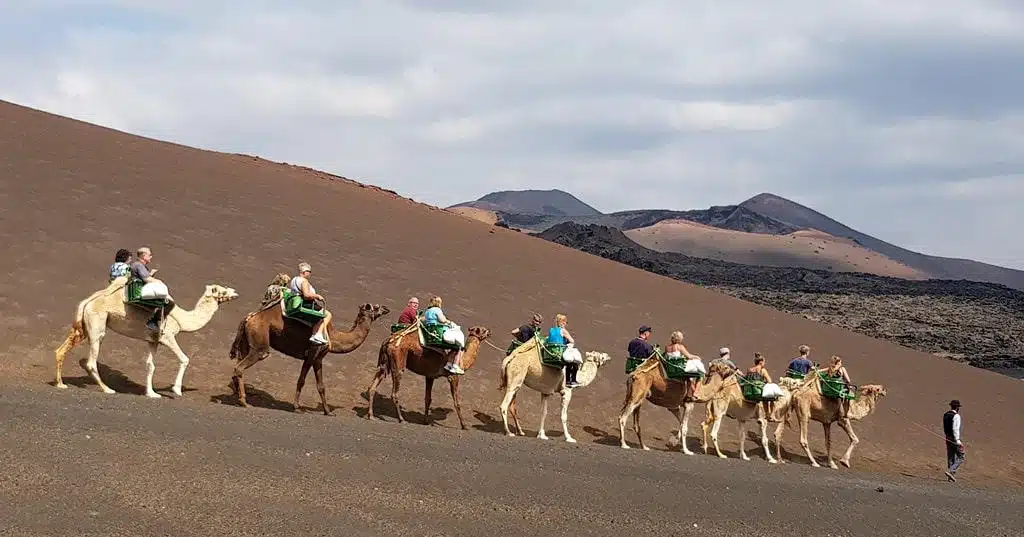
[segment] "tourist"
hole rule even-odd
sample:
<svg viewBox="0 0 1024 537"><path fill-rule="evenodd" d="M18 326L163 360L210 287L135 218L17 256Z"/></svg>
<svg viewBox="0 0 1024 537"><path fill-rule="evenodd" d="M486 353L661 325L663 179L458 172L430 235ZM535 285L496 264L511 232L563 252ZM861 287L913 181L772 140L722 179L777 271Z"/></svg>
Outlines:
<svg viewBox="0 0 1024 537"><path fill-rule="evenodd" d="M129 275L131 268L130 264L131 254L129 250L121 248L115 254L114 262L110 267L109 272L108 283L113 282L116 278Z"/></svg>
<svg viewBox="0 0 1024 537"><path fill-rule="evenodd" d="M413 296L408 299L407 306L401 313L398 320L398 323L407 326L415 323L419 313L418 311L419 301L417 297Z"/></svg>
<svg viewBox="0 0 1024 537"><path fill-rule="evenodd" d="M555 314L555 324L549 331L547 343L553 345L570 346L574 346L574 339L566 328L567 324L567 317L563 314ZM574 349L566 348L563 354L563 358L565 365L566 387L573 388L579 386L576 377L580 364L577 360L578 350Z"/></svg>
<svg viewBox="0 0 1024 537"><path fill-rule="evenodd" d="M788 365L786 375L795 378L804 378L814 368L814 364L809 358L810 346L803 344L798 347L799 356L791 361Z"/></svg>
<svg viewBox="0 0 1024 537"><path fill-rule="evenodd" d="M424 312L423 322L427 327L433 326L444 325L442 336L443 341L453 344L458 344L459 348L452 359L445 364L444 369L452 374L461 375L465 373L461 366L461 359L464 353L465 343L465 337L462 332L460 327L446 318L441 307L443 302L440 296L433 296L430 300L428 309Z"/></svg>
<svg viewBox="0 0 1024 537"><path fill-rule="evenodd" d="M154 311L153 315L146 325L149 330L159 331L159 324L162 314L167 315L174 307L174 303L167 287L162 281L153 276L157 271L148 268L153 256L151 250L144 246L137 249L136 254L136 260L130 264L130 272L133 278L145 282L140 291L140 298L146 300L164 300L165 306Z"/></svg>
<svg viewBox="0 0 1024 537"><path fill-rule="evenodd" d="M311 264L304 262L298 264L298 275L292 278L289 284L289 290L293 293L300 295L304 301L324 300L323 296L317 293L315 289L308 280L311 275ZM326 333L326 328L332 317L331 313L324 306L323 311L325 316L316 323L313 328L313 333L309 339L309 341L319 345L328 344Z"/></svg>
<svg viewBox="0 0 1024 537"><path fill-rule="evenodd" d="M541 328L543 322L543 318L540 314L534 313L530 323L524 324L517 328L512 330L511 333L519 343L525 343L534 337L537 331Z"/></svg>
<svg viewBox="0 0 1024 537"><path fill-rule="evenodd" d="M961 439L961 430L962 420L959 412L961 405L959 400L955 399L949 402L950 409L943 416L943 427L947 456L947 462L948 468L945 474L948 480L952 482L956 481L955 475L958 469L964 461L965 457L965 448Z"/></svg>
<svg viewBox="0 0 1024 537"><path fill-rule="evenodd" d="M639 360L646 360L655 355L655 348L649 341L652 331L651 327L647 325L641 325L638 330L638 336L632 339L627 346L628 357Z"/></svg>

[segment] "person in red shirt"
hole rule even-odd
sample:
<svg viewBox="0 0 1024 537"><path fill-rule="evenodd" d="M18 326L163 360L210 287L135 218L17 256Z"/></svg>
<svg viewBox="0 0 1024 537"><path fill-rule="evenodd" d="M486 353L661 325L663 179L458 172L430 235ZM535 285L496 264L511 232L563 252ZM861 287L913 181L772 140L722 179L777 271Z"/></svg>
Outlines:
<svg viewBox="0 0 1024 537"><path fill-rule="evenodd" d="M402 311L398 320L398 324L411 325L416 322L416 319L418 315L419 300L415 296L410 298L407 304L407 308Z"/></svg>

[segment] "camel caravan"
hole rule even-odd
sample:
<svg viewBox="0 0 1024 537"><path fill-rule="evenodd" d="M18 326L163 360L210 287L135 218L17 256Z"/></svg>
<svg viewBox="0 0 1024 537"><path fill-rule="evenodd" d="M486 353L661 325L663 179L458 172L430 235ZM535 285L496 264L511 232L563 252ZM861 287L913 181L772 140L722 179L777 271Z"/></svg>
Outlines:
<svg viewBox="0 0 1024 537"><path fill-rule="evenodd" d="M728 347L719 349L719 356L705 366L701 357L688 352L682 331L672 332L666 349L650 343L652 328L644 324L627 346L625 361L625 397L618 415L620 446L627 450L626 425L630 417L639 447L649 451L641 432L640 413L645 400L672 413L680 424L674 439L685 455L694 455L687 443L689 417L697 404L704 405L702 452L713 446L716 456L726 458L719 446L719 430L726 417L737 421L740 459L749 460L745 447L747 423L757 423L765 458L770 463L783 462L781 444L784 429L797 422L800 443L813 467L820 466L808 446L808 426L811 419L823 425L828 466L838 468L832 456L831 428L834 423L847 434L850 444L838 462L849 468L852 451L859 442L851 423L870 416L887 390L879 384L855 386L838 355L823 369L809 359L810 348L802 344L783 376L774 383L761 353L755 353L753 366L743 372L732 360ZM543 317L536 313L529 322L511 331L514 340L503 350L488 341L492 331L483 325L464 330L444 315L442 298L434 295L423 313L416 297L411 298L379 348L376 370L365 392L368 400L367 419L373 419L376 393L381 382L390 375L392 381L391 400L400 423L404 421L399 395L404 370L424 377L424 423L429 424L434 380L446 379L461 430L466 428L461 406L460 379L475 366L484 343L505 354L498 370L499 410L507 436L526 435L516 412L515 399L523 385L538 393L542 402L537 438L548 439L545 424L550 396L559 395L562 433L566 442L575 443L567 421L573 390L589 386L612 358L607 352L577 349L565 315L557 314L550 330L542 331ZM174 339L180 332L195 332L207 325L221 304L239 297L233 288L208 283L191 311L177 306L167 287L149 267L153 254L147 247L137 249L134 262L127 250L118 250L106 286L77 303L70 332L56 351L56 387L66 389L61 373L66 356L78 343L89 340L89 354L84 367L103 393L116 393L102 381L97 367L100 344L107 330L148 343L146 397L161 398L153 389L154 355L161 344L172 351L180 363L171 392L181 397L184 374L190 360ZM375 321L391 312L385 305L359 304L349 330L337 328L325 298L311 285L312 266L300 262L297 275L278 274L267 287L258 310L247 313L239 322L228 356L236 362L229 385L240 406L248 408L243 373L270 355L272 349L301 362L292 410L300 411L299 400L309 369L313 369L323 414L334 414L327 401L322 365L326 355L352 353L366 341ZM768 424L774 424L775 455L769 448Z"/></svg>

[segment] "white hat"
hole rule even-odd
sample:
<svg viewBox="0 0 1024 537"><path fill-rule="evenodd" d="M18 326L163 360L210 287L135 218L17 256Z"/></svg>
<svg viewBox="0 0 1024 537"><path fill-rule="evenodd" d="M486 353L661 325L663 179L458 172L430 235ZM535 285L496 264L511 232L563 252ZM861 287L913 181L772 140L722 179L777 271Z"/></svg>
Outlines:
<svg viewBox="0 0 1024 537"><path fill-rule="evenodd" d="M303 262L298 265L298 269L299 273L305 272L306 271L310 271L311 273L311 267L308 263L304 262Z"/></svg>
<svg viewBox="0 0 1024 537"><path fill-rule="evenodd" d="M721 357L730 353L730 349L726 347L723 347L719 349L719 353Z"/></svg>

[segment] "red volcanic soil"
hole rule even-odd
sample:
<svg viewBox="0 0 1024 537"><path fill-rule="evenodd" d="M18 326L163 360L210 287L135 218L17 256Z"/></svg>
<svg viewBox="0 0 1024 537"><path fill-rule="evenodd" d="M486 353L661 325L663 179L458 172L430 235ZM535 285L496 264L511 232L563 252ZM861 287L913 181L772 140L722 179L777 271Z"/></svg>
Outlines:
<svg viewBox="0 0 1024 537"><path fill-rule="evenodd" d="M786 314L512 231L477 222L330 174L247 156L211 152L147 139L0 102L0 238L6 246L0 265L9 276L0 283L3 323L0 329L0 378L3 383L40 385L54 381L54 350L67 333L77 301L103 286L116 249L150 245L160 274L181 304L189 308L207 282L233 286L242 297L224 305L205 329L178 338L191 359L184 396L176 405L235 404L227 386L233 365L227 354L240 318L258 306L268 280L279 271L292 272L300 260L312 263L316 289L327 297L338 321L347 326L361 302L385 303L394 313L376 322L365 345L348 355L330 355L325 362L328 398L341 414L365 414L363 393L375 369L377 349L410 294L444 296L447 315L466 328L482 324L493 330L492 344L504 349L511 330L539 310L549 322L556 313L567 313L570 328L583 350L603 350L615 357L593 384L573 395L569 423L578 441L618 444L616 420L624 393L623 356L640 323L653 325L656 339L664 345L671 330L685 330L689 349L708 358L723 344L746 366L755 350L766 354L771 373L778 377L800 343L809 343L818 362L840 353L856 383L883 383L888 391L876 414L855 425L861 442L852 459L855 468L943 479L944 451L940 421L951 397L963 400L964 436L969 448L962 481L1024 485L1024 463L1016 455L1024 441L1016 412L1024 401L1024 382ZM537 440L502 437L496 385L502 352L486 346L481 358L463 379L464 411L473 434L492 434L494 443ZM140 395L145 378L145 344L109 332L100 351L101 374L114 389ZM251 404L288 409L300 363L276 352L246 374ZM657 450L665 447L673 424L668 411L644 405L647 442ZM99 390L76 364L86 357L86 346L79 346L64 367L69 390ZM424 380L407 372L401 383L409 419L418 420ZM155 385L167 394L177 366L171 352L159 349ZM441 427L457 427L446 385L435 386L434 403ZM521 417L532 435L539 418L538 396L525 388L519 397ZM737 445L734 425L726 424L721 433L721 446L734 455ZM790 460L802 463L795 430L784 438ZM392 415L387 381L376 410L384 417ZM823 450L822 428L813 424L809 437L817 453ZM311 378L302 399L314 407L318 398ZM547 418L552 437L559 441L557 409ZM836 450L846 449L846 438L836 432ZM691 426L691 447L696 448L700 430ZM53 398L67 394L53 387Z"/></svg>
<svg viewBox="0 0 1024 537"><path fill-rule="evenodd" d="M786 235L774 235L746 232L717 228L690 221L677 219L662 221L650 226L629 230L624 233L639 244L656 251L681 253L687 255L752 265L796 267L847 272L861 272L907 279L924 279L930 277L921 271L860 246L850 239L841 238L816 230L802 230Z"/></svg>

